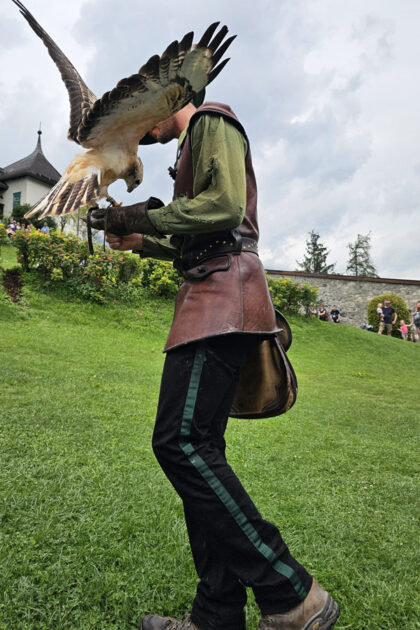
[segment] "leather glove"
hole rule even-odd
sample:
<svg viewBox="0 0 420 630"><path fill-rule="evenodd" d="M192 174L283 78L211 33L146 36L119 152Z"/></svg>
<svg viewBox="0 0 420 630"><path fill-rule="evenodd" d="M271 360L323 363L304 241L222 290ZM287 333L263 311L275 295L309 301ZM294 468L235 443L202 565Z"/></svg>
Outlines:
<svg viewBox="0 0 420 630"><path fill-rule="evenodd" d="M127 206L113 206L106 208L95 208L91 211L90 222L92 228L98 230L106 230L106 232L114 234L118 236L125 236L134 233L138 233L160 237L164 236L153 225L148 216L148 210L162 207L164 205L162 201L154 197L150 197L147 201ZM86 218L82 219L87 222Z"/></svg>

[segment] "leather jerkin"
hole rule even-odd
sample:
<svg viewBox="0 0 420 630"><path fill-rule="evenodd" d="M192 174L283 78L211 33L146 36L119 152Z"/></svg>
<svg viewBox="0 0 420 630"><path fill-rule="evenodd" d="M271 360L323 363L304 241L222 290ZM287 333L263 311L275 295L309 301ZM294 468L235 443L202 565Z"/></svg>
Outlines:
<svg viewBox="0 0 420 630"><path fill-rule="evenodd" d="M164 351L169 351L183 344L215 336L233 333L251 333L265 337L243 368L231 413L233 417L256 418L276 416L290 409L296 399L297 389L296 378L281 341L291 340L290 328L280 314L276 317L263 267L259 258L255 253L243 251L213 257L183 272L184 280L177 295L173 321ZM241 225L236 230L241 236L258 241L257 192L250 150L245 157L246 179L246 211ZM187 133L178 161L174 190L174 199L182 196L193 197L193 177L192 156L189 133ZM246 134L235 115L228 106L218 103L206 103L197 110L190 122L189 130L197 118L203 113L223 116L237 127L246 138ZM184 235L181 250L183 254L224 237L217 232L195 235Z"/></svg>

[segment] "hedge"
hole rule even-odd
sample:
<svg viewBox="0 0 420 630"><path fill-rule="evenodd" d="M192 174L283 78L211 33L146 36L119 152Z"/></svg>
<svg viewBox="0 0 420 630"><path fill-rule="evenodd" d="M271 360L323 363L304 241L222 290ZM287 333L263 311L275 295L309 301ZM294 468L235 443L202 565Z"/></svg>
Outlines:
<svg viewBox="0 0 420 630"><path fill-rule="evenodd" d="M170 263L163 261L147 261L132 253L116 251L109 249L104 250L95 245L94 255L89 254L88 244L74 235L55 231L45 234L34 230L29 232L19 231L14 238L18 253L18 260L25 271L35 270L47 280L56 283L65 283L71 292L100 303L115 299L130 301L139 297L143 287L149 287L153 293L165 296L174 295L178 289L179 277ZM153 275L158 276L152 286L150 279Z"/></svg>
<svg viewBox="0 0 420 630"><path fill-rule="evenodd" d="M317 295L318 289L312 287L307 283L302 284L294 282L287 278L276 280L270 277L267 277L269 289L271 294L274 306L281 311L285 310L295 312L299 312L303 311L306 315L310 315L311 309L318 303Z"/></svg>

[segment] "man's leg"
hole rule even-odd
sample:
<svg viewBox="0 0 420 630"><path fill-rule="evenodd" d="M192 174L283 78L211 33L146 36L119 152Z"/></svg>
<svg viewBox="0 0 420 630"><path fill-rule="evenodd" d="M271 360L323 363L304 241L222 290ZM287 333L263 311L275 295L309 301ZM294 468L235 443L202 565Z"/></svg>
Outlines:
<svg viewBox="0 0 420 630"><path fill-rule="evenodd" d="M185 507L185 515L190 544L197 573L200 579L197 589L192 609L192 619L211 619L215 628L237 628L241 630L246 628L244 608L247 598L245 587L231 571L226 563L226 558L220 554L217 543L213 538L202 519ZM202 630L201 622L197 622Z"/></svg>
<svg viewBox="0 0 420 630"><path fill-rule="evenodd" d="M223 445L215 437L214 426L219 424L223 431L238 382L240 369L247 356L246 344L250 343L249 350L254 346L252 341L247 342L247 336L230 335L205 342L191 345L169 352L165 364L153 444L156 455L163 469L182 499L194 531L199 527L203 533L202 543L195 545L196 535L191 536L196 564L206 567L205 556L215 558L215 546L225 565L223 577L231 594L239 582L253 587L263 614L275 610L280 613L296 607L306 596L312 584L312 578L290 554L277 529L270 523L264 521L225 459ZM209 618L209 610L216 605L214 599L210 604L205 588L199 588L193 610L192 620L202 630L244 630L243 613L239 608L239 590L234 597L238 609L232 612L238 618L234 625L230 619L219 620L216 609ZM215 581L201 576L202 581Z"/></svg>

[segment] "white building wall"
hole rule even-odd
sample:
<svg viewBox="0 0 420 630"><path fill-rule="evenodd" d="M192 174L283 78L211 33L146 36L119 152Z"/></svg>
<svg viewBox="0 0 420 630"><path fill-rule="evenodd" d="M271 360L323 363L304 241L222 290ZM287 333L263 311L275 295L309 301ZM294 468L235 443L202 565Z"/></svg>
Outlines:
<svg viewBox="0 0 420 630"><path fill-rule="evenodd" d="M0 203L4 203L4 209L3 213L6 218L12 215L13 203L13 193L21 192L21 205L28 204L32 205L48 193L51 188L48 184L41 182L30 177L23 177L7 181L9 188L3 192L3 199L0 199Z"/></svg>
<svg viewBox="0 0 420 630"><path fill-rule="evenodd" d="M34 204L47 194L51 190L52 186L34 179L28 177L26 184L26 200L24 203Z"/></svg>

